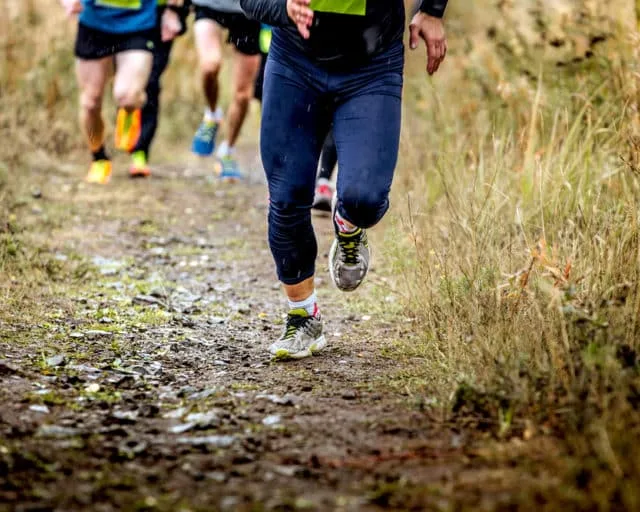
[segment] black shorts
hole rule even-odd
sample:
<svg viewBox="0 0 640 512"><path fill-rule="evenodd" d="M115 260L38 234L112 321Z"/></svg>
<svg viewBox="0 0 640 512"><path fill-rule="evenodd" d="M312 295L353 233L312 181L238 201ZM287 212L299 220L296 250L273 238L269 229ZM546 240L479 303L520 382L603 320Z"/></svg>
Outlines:
<svg viewBox="0 0 640 512"><path fill-rule="evenodd" d="M239 52L248 55L256 55L260 53L260 47L259 40L261 25L259 21L249 19L243 13L230 13L218 11L205 7L195 5L195 20L206 19L214 21L229 31L228 42L234 45Z"/></svg>
<svg viewBox="0 0 640 512"><path fill-rule="evenodd" d="M108 33L79 23L75 47L75 57L86 60L95 60L113 56L124 51L133 50L145 50L153 53L155 47L158 43L159 38L158 30L155 28L138 32L120 34L116 33Z"/></svg>

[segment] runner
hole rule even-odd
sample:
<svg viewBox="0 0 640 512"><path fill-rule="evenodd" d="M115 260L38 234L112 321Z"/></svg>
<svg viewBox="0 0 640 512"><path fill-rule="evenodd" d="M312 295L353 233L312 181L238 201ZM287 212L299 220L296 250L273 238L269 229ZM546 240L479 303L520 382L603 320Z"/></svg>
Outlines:
<svg viewBox="0 0 640 512"><path fill-rule="evenodd" d="M141 111L141 130L138 142L131 152L131 158L130 177L148 177L152 173L148 164L150 147L157 129L160 104L161 78L168 65L173 45L173 39L168 41L159 41L155 46L153 53L153 64L146 90L147 101ZM186 19L189 13L190 1L186 0L181 7L176 6L176 10L179 15L181 27L178 36L186 33ZM157 24L159 30L164 11L168 0L157 0Z"/></svg>
<svg viewBox="0 0 640 512"><path fill-rule="evenodd" d="M140 109L146 101L145 87L152 67L152 52L157 41L156 20L156 0L60 0L69 17L79 15L78 31L75 47L77 78L80 90L80 123L93 158L87 178L89 183L106 184L110 180L112 166L104 146L104 122L102 116L102 106L105 87L115 65L116 70L114 80L113 92L118 108L115 144L120 149L129 150L135 146L140 134ZM163 15L162 36L168 40L175 36L180 23L175 12L169 10Z"/></svg>
<svg viewBox="0 0 640 512"><path fill-rule="evenodd" d="M192 147L193 152L201 156L210 156L215 149L218 130L223 119L222 110L218 107L219 89L219 74L222 62L221 27L228 29L228 41L235 47L234 52L233 97L228 113L226 138L217 149L216 154L221 163L220 177L224 179L241 179L242 175L235 158L235 146L247 113L253 91L253 84L260 65L260 54L259 37L261 26L259 22L247 18L242 11L239 0L192 0L195 6L196 20L194 27L196 45L199 57L202 85L207 104L203 119L194 137Z"/></svg>
<svg viewBox="0 0 640 512"><path fill-rule="evenodd" d="M317 245L310 217L318 159L324 139L332 124L340 169L337 186L337 201L333 215L335 234L329 261L331 277L341 291L355 290L362 282L369 268L370 250L365 229L377 224L389 208L388 196L397 160L400 133L404 59L403 37L405 16L403 0L241 0L242 7L249 16L275 27L266 70L262 119L261 151L270 193L269 240L279 276L288 299L289 311L283 335L268 348L276 358L303 358L321 350L326 344L314 286ZM427 72L434 74L446 55L446 41L442 20L447 0L424 0L411 23L410 45L415 50L421 37L427 44Z"/></svg>
<svg viewBox="0 0 640 512"><path fill-rule="evenodd" d="M332 182L333 173L335 169L338 159L337 151L332 129L331 128L324 142L320 158L320 166L315 187L314 199L312 208L321 212L331 212L333 196L335 191Z"/></svg>
<svg viewBox="0 0 640 512"><path fill-rule="evenodd" d="M334 170L337 163L337 153L332 132L330 131L325 140L320 159L320 167L317 180L312 208L322 212L330 212L334 191L332 180ZM260 34L261 65L255 82L254 93L254 97L262 103L264 79L267 59L272 36L272 31L270 26L263 24Z"/></svg>

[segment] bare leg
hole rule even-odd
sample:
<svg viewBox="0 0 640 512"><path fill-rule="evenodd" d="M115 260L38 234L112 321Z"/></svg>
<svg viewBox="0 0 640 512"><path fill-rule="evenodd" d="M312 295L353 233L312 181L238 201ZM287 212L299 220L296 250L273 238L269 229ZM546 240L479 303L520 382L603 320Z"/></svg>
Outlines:
<svg viewBox="0 0 640 512"><path fill-rule="evenodd" d="M111 57L93 60L76 59L76 74L80 92L80 106L79 119L81 128L86 138L91 153L98 151L104 144L104 134L105 128L102 116L102 105L105 87L113 68L113 61Z"/></svg>
<svg viewBox="0 0 640 512"><path fill-rule="evenodd" d="M233 99L228 111L228 143L230 147L234 147L246 118L250 102L253 95L253 87L260 65L261 55L246 55L235 50L235 61L233 81L234 90Z"/></svg>
<svg viewBox="0 0 640 512"><path fill-rule="evenodd" d="M209 108L212 112L217 108L219 92L218 79L222 61L222 55L221 32L220 28L214 21L206 19L199 19L194 26L195 40L199 61L203 92Z"/></svg>
<svg viewBox="0 0 640 512"><path fill-rule="evenodd" d="M314 290L314 278L313 276L300 283L293 285L289 285L283 284L283 288L288 299L293 302L299 302L307 299L313 294Z"/></svg>
<svg viewBox="0 0 640 512"><path fill-rule="evenodd" d="M113 93L118 107L123 108L128 111L132 111L143 107L146 102L146 88L152 68L153 60L153 53L142 50L131 50L122 52L116 55L116 72Z"/></svg>

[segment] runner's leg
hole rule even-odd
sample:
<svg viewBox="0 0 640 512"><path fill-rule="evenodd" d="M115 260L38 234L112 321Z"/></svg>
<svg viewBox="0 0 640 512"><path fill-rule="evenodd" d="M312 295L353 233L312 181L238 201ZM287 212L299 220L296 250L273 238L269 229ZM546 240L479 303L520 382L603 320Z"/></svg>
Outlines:
<svg viewBox="0 0 640 512"><path fill-rule="evenodd" d="M333 130L331 130L326 137L323 147L320 162L320 169L318 177L320 179L325 179L329 181L332 179L333 172L338 161L338 157L333 134Z"/></svg>
<svg viewBox="0 0 640 512"><path fill-rule="evenodd" d="M203 119L194 136L192 143L192 151L196 154L202 156L209 156L213 153L216 143L217 134L222 115L221 111L218 107L219 87L219 75L222 61L221 28L210 16L214 16L214 13L205 8L197 8L196 13L196 21L194 25L195 42L199 61L201 84L207 105Z"/></svg>
<svg viewBox="0 0 640 512"><path fill-rule="evenodd" d="M210 19L203 18L197 20L194 25L195 42L199 61L202 89L210 112L214 112L217 108L219 91L218 82L218 78L222 62L222 57L221 30L218 24Z"/></svg>
<svg viewBox="0 0 640 512"><path fill-rule="evenodd" d="M245 120L253 93L254 82L260 67L260 54L248 55L241 53L236 49L234 59L235 63L233 75L233 99L229 109L227 118L228 128L227 134L229 147L233 148L237 140Z"/></svg>
<svg viewBox="0 0 640 512"><path fill-rule="evenodd" d="M334 222L336 229L336 237L330 253L330 267L331 275L337 287L344 291L354 290L361 284L368 270L370 257L368 240L364 228L372 227L383 217L389 206L389 193L397 160L401 125L401 109L403 58L403 45L397 45L356 73L352 77L338 78L336 87L338 105L334 113L333 126L340 169L337 182L337 201Z"/></svg>
<svg viewBox="0 0 640 512"><path fill-rule="evenodd" d="M129 50L116 54L116 72L114 80L113 94L117 105L129 112L143 107L146 102L146 88L150 75L153 63L153 53L143 50Z"/></svg>
<svg viewBox="0 0 640 512"><path fill-rule="evenodd" d="M148 156L149 150L157 129L160 106L161 78L169 63L173 42L168 42L161 42L156 45L153 56L153 64L152 69L146 89L147 100L142 110L142 128L140 137L133 152L142 151Z"/></svg>
<svg viewBox="0 0 640 512"><path fill-rule="evenodd" d="M318 160L324 136L328 131L329 117L322 108L320 90L309 86L301 69L293 69L272 56L268 60L265 78L263 112L261 131L261 154L269 185L270 203L268 220L269 226L269 244L276 264L278 276L283 285L289 304L289 313L285 330L282 336L268 348L275 357L306 357L323 348L325 344L320 316L316 301L314 286L315 261L317 254L317 244L311 221L311 209Z"/></svg>
<svg viewBox="0 0 640 512"><path fill-rule="evenodd" d="M330 130L325 140L320 159L320 168L316 184L313 208L320 212L330 213L334 194L334 187L331 181L334 169L337 163L337 153L333 134L333 130Z"/></svg>
<svg viewBox="0 0 640 512"><path fill-rule="evenodd" d="M76 72L77 80L80 90L80 109L79 116L81 129L86 138L90 151L94 153L104 147L105 127L102 115L102 106L105 88L113 68L113 60L110 56L100 59L90 60L76 59Z"/></svg>

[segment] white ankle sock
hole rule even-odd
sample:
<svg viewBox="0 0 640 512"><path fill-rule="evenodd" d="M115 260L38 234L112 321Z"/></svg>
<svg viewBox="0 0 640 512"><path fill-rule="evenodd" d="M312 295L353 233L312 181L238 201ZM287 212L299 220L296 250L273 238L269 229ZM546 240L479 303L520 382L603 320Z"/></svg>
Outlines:
<svg viewBox="0 0 640 512"><path fill-rule="evenodd" d="M317 304L317 298L315 290L307 299L300 301L294 301L288 300L288 305L290 310L299 309L305 309L310 316L316 316L319 311Z"/></svg>
<svg viewBox="0 0 640 512"><path fill-rule="evenodd" d="M230 146L227 140L224 140L219 146L216 152L216 156L219 158L232 157L235 153L235 147Z"/></svg>
<svg viewBox="0 0 640 512"><path fill-rule="evenodd" d="M211 109L207 107L204 113L204 121L210 123L217 123L221 122L223 117L223 113L222 109L218 107L215 111L211 111Z"/></svg>
<svg viewBox="0 0 640 512"><path fill-rule="evenodd" d="M346 234L353 233L359 228L356 226L351 226L340 214L336 209L334 219L339 231Z"/></svg>

